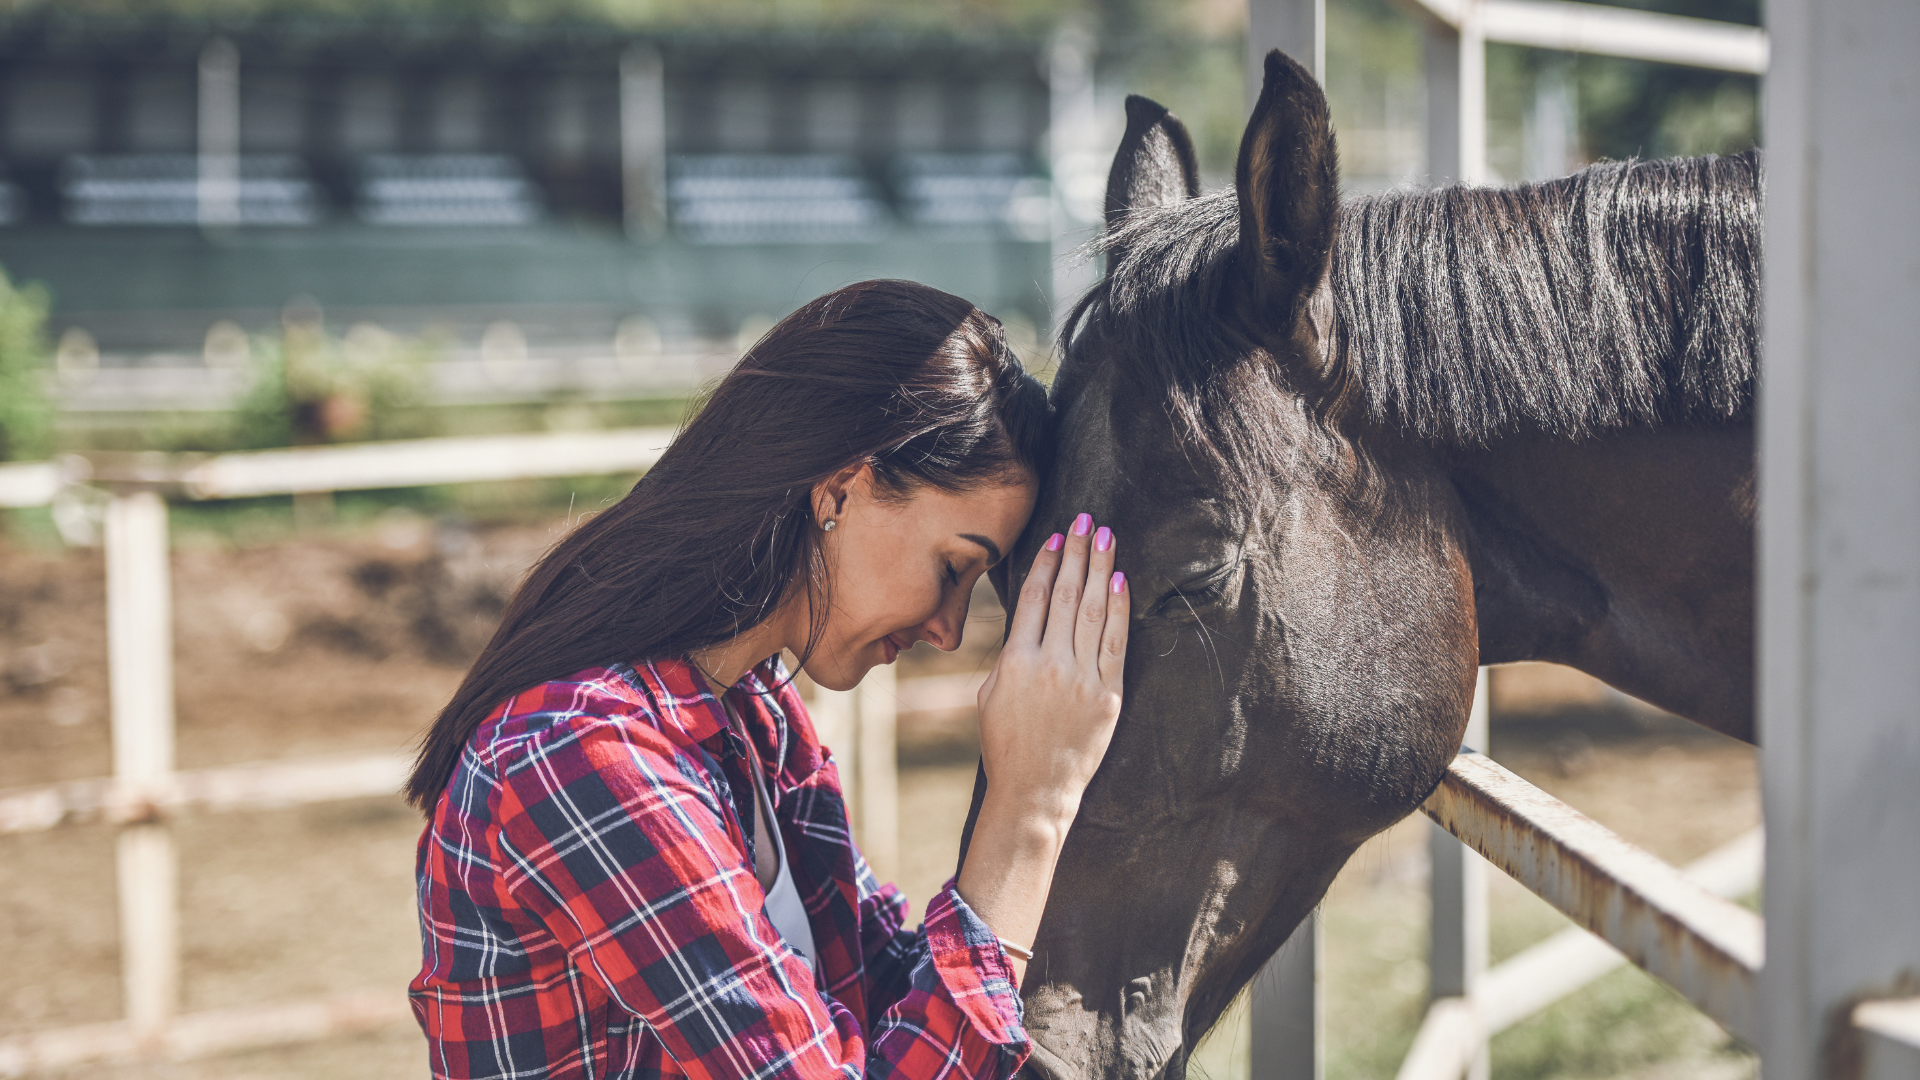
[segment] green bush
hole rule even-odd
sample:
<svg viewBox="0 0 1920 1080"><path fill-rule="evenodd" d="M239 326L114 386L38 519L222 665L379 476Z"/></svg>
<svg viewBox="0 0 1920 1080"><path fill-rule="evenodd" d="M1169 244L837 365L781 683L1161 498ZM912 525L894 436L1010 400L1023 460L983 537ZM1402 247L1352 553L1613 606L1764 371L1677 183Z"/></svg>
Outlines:
<svg viewBox="0 0 1920 1080"><path fill-rule="evenodd" d="M45 289L37 284L16 288L4 271L0 269L0 460L26 460L44 457L51 449L52 407L44 383L48 354L44 332L50 303Z"/></svg>
<svg viewBox="0 0 1920 1080"><path fill-rule="evenodd" d="M289 321L279 336L254 338L249 345L252 384L233 414L232 445L241 448L264 448L431 435L423 406L432 362L442 349L432 338L403 338L368 324L354 326L342 340L327 335L317 322Z"/></svg>

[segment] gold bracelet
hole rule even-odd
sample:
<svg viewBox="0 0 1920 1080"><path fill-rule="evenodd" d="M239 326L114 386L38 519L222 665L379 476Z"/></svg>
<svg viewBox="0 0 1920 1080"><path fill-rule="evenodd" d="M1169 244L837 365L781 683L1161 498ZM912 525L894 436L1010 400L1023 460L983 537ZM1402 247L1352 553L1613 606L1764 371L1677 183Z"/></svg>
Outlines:
<svg viewBox="0 0 1920 1080"><path fill-rule="evenodd" d="M1024 962L1032 960L1033 954L1031 949L1021 947L1010 942L1004 938L997 938L998 942L1009 955Z"/></svg>

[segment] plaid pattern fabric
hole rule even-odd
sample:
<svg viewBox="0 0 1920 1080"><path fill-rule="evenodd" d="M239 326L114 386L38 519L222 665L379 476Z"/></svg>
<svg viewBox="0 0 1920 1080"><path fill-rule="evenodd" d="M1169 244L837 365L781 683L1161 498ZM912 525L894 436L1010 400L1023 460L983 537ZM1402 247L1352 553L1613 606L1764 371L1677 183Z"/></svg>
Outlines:
<svg viewBox="0 0 1920 1080"><path fill-rule="evenodd" d="M755 742L818 953L811 963L791 951L766 916L746 829L753 797L746 757L719 704L684 661L593 669L530 690L503 704L475 733L418 846L417 885L424 965L409 989L413 1009L428 1038L435 1078L884 1077L1007 1078L1029 1053L1017 990L997 938L947 883L918 932L903 929L907 906L893 886L879 886L851 842L837 771L776 657L753 670L726 694Z"/></svg>

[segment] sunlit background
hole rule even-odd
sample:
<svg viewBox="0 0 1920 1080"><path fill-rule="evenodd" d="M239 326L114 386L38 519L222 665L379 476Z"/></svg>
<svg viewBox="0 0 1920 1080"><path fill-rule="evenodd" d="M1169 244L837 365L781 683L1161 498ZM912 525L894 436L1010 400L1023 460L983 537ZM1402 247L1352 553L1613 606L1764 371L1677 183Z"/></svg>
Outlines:
<svg viewBox="0 0 1920 1080"><path fill-rule="evenodd" d="M1098 272L1076 249L1094 234L1126 93L1158 98L1192 127L1208 187L1228 184L1248 102L1243 1L477 0L14 0L0 12L0 461L90 461L434 437L668 426L777 318L831 287L874 276L910 277L964 295L1001 319L1021 356L1047 375L1055 317ZM182 503L171 510L180 768L406 749L485 639L518 574L571 522L620 494L631 474ZM399 995L417 962L410 879L418 819L390 797L180 821L183 1010L381 987ZM1664 717L1567 671L1525 666L1496 673L1494 756L1659 854L1684 862L1758 822L1751 751ZM99 502L75 487L46 506L0 512L0 789L83 780L110 772ZM1604 158L1742 151L1757 141L1754 77L1494 44L1488 48L1488 167L1500 183L1552 178ZM0 1039L121 1016L112 828L96 824L0 836ZM1425 822L1410 821L1360 852L1327 903L1328 1076L1391 1077L1425 1007ZM1494 1077L1751 1077L1753 1058L1647 976L1623 970L1494 1040ZM950 873L975 750L965 689L990 666L999 608L982 592L965 651L902 660L898 878L919 902ZM1327 0L1327 76L1347 189L1366 192L1426 184L1421 28L1386 0ZM404 1023L345 1038L185 1062L95 1066L53 1075L184 1078L425 1076L420 1035ZM1530 893L1502 881L1493 891L1495 960L1566 925ZM1244 1009L1196 1056L1196 1072L1247 1075ZM1756 25L1759 0L1659 0L1630 6Z"/></svg>

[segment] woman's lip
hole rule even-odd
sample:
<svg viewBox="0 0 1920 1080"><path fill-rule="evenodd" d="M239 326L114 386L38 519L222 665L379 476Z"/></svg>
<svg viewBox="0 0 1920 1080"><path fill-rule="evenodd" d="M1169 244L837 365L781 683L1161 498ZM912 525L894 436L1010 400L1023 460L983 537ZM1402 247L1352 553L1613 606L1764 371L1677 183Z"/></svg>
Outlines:
<svg viewBox="0 0 1920 1080"><path fill-rule="evenodd" d="M892 664L900 653L905 649L892 634L882 638L883 643L887 646L885 663Z"/></svg>

